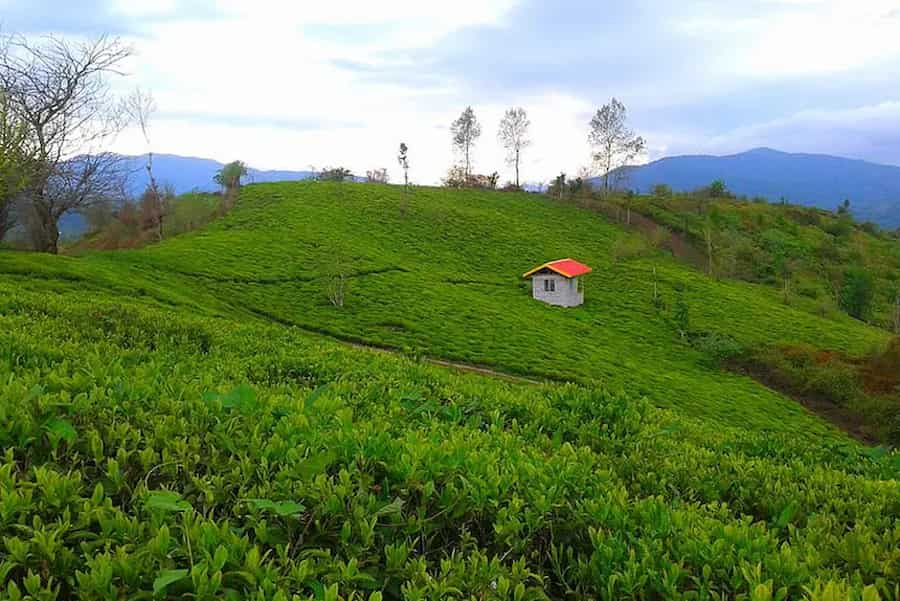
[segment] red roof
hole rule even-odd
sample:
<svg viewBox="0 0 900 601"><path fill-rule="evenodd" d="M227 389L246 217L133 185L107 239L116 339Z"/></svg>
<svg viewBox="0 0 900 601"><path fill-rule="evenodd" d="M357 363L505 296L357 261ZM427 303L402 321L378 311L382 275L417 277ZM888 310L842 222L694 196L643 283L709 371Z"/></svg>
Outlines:
<svg viewBox="0 0 900 601"><path fill-rule="evenodd" d="M588 266L570 258L566 258L543 264L523 274L523 277L527 278L544 269L548 269L568 278L574 278L589 273L593 270Z"/></svg>

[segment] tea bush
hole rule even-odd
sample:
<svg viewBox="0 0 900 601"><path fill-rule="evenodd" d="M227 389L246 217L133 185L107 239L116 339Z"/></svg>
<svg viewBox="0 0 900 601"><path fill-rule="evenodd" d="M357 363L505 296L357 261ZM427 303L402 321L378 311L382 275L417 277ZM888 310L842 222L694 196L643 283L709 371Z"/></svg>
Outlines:
<svg viewBox="0 0 900 601"><path fill-rule="evenodd" d="M528 195L398 188L348 184L304 183L248 186L234 211L207 228L137 251L89 254L78 259L0 252L0 599L218 598L239 599L680 599L900 599L900 460L896 451L861 446L792 402L744 377L724 373L706 359L768 342L805 342L859 357L886 340L884 333L842 316L824 321L803 298L788 307L766 287L709 279L659 254L611 262L611 246L622 232L591 213ZM570 254L594 265L585 306L567 311L534 302L518 276L531 265ZM449 371L421 362L423 354L483 364L558 383L519 384ZM678 290L689 309L691 330L709 337L701 350L674 331L666 314L651 303L654 283L668 307ZM353 282L343 308L329 304L322 282L338 261ZM405 357L344 346L332 338L406 349Z"/></svg>
<svg viewBox="0 0 900 601"><path fill-rule="evenodd" d="M800 297L785 307L779 293L765 286L714 280L658 252L614 260L616 244L644 243L595 213L530 194L418 188L406 194L402 187L345 183L291 182L246 186L233 212L205 228L141 250L92 254L76 259L0 252L0 277L29 289L59 287L139 297L181 311L239 319L267 320L350 341L408 350L413 354L473 363L533 378L603 384L683 413L745 428L776 430L814 438L835 436L834 430L806 413L799 405L745 377L727 373L673 330L667 315L656 306L671 306L680 294L689 309L691 330L729 339L747 350L769 343L805 343L859 357L887 341L888 334L840 314L835 320L820 318L818 301ZM536 264L568 255L584 261L595 269L584 281L586 304L566 311L534 301L520 275ZM328 278L336 269L348 275L347 295L341 308L327 299Z"/></svg>
<svg viewBox="0 0 900 601"><path fill-rule="evenodd" d="M666 410L601 386L522 385L455 373L377 352L348 348L290 328L175 312L146 298L125 299L74 290L51 296L0 282L0 570L3 599L216 598L289 599L508 599L589 598L900 599L900 454L865 448L840 437L815 438L729 427Z"/></svg>

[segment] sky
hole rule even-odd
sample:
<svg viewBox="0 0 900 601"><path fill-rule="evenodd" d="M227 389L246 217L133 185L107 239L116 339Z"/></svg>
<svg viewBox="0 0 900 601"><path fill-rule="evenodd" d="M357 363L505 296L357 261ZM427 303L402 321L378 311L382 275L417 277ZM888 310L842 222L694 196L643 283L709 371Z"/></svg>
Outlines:
<svg viewBox="0 0 900 601"><path fill-rule="evenodd" d="M307 1L257 0L0 0L0 30L32 36L51 34L80 39L105 35L121 37L135 52L111 85L122 95L138 87L153 94L158 108L150 127L150 150L226 161L240 159L256 168L299 169L345 166L361 174L372 168L387 167L395 182L402 178L395 156L401 140L409 146L411 181L435 184L457 158L451 147L449 125L471 104L484 130L475 150L475 171L513 177L495 133L505 108L521 105L529 113L532 143L522 159L523 181L546 182L562 171L572 174L591 165L587 126L593 113L614 96L628 107L629 125L648 141L644 161L679 154L727 154L762 146L793 152L828 153L900 166L900 0L629 0L456 0L452 2L352 0ZM134 127L120 134L113 150L138 154L149 148Z"/></svg>

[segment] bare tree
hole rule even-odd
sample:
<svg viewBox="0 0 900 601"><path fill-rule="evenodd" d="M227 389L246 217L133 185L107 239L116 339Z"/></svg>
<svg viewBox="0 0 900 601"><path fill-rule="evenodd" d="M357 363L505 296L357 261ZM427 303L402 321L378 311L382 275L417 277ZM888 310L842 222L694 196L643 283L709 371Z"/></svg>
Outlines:
<svg viewBox="0 0 900 601"><path fill-rule="evenodd" d="M531 123L525 110L521 107L508 109L500 123L497 137L507 151L506 163L515 167L515 182L516 188L520 188L520 161L522 151L532 143L528 137L528 131Z"/></svg>
<svg viewBox="0 0 900 601"><path fill-rule="evenodd" d="M367 183L389 183L389 176L387 168L377 168L372 170L368 170L366 173Z"/></svg>
<svg viewBox="0 0 900 601"><path fill-rule="evenodd" d="M352 172L349 168L342 167L326 167L320 172L318 177L319 181L337 182L354 181L354 176Z"/></svg>
<svg viewBox="0 0 900 601"><path fill-rule="evenodd" d="M463 155L464 161L464 171L467 178L471 176L471 152L481 134L481 127L471 106L469 106L463 112L458 119L451 124L451 130L453 145L455 149Z"/></svg>
<svg viewBox="0 0 900 601"><path fill-rule="evenodd" d="M409 167L408 152L408 147L405 143L401 142L399 149L398 158L398 162L400 166L404 172L404 186L407 190L409 185L408 174Z"/></svg>
<svg viewBox="0 0 900 601"><path fill-rule="evenodd" d="M337 266L326 277L326 293L329 301L334 307L343 308L349 287L349 278L347 272L344 267L344 262L338 257Z"/></svg>
<svg viewBox="0 0 900 601"><path fill-rule="evenodd" d="M168 211L168 199L161 192L153 172L153 154L150 133L150 121L157 108L151 93L145 92L138 88L126 101L125 107L128 115L132 121L138 125L144 138L147 149L145 168L148 178L148 185L141 199L142 211L146 226L154 229L158 241L163 239L163 224Z"/></svg>
<svg viewBox="0 0 900 601"><path fill-rule="evenodd" d="M27 184L27 174L30 168L30 162L24 151L27 132L25 125L9 109L8 97L0 89L0 241L4 238L6 234L15 224L15 213L12 208L16 200Z"/></svg>
<svg viewBox="0 0 900 601"><path fill-rule="evenodd" d="M33 43L21 36L7 36L0 39L0 88L7 94L10 109L27 127L26 153L34 159L26 195L26 204L30 214L31 235L38 251L58 253L58 221L64 213L85 208L114 189L121 192L123 175L117 164L117 156L105 151L112 139L124 127L123 106L111 96L108 76L121 74L119 67L132 51L118 40L101 37L88 43L76 43L53 37L43 38L40 43Z"/></svg>
<svg viewBox="0 0 900 601"><path fill-rule="evenodd" d="M711 219L707 218L704 223L703 231L707 254L707 275L714 278L714 233L712 221ZM785 294L787 294L788 283L786 278L785 283Z"/></svg>
<svg viewBox="0 0 900 601"><path fill-rule="evenodd" d="M589 141L592 147L594 163L603 175L603 185L605 193L611 189L610 178L617 180L623 173L623 169L645 149L645 140L627 127L627 111L623 103L613 98L610 103L605 105L597 111L590 123ZM613 185L619 182L613 181Z"/></svg>

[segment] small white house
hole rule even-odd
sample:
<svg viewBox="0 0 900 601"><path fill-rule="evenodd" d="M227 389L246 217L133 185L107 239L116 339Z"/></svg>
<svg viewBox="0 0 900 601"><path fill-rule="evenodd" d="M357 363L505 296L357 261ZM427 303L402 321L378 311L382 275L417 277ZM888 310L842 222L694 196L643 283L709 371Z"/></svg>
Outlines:
<svg viewBox="0 0 900 601"><path fill-rule="evenodd" d="M570 258L545 263L527 272L522 277L532 279L533 298L552 305L567 307L574 307L583 304L584 296L580 277L593 271L590 267Z"/></svg>

